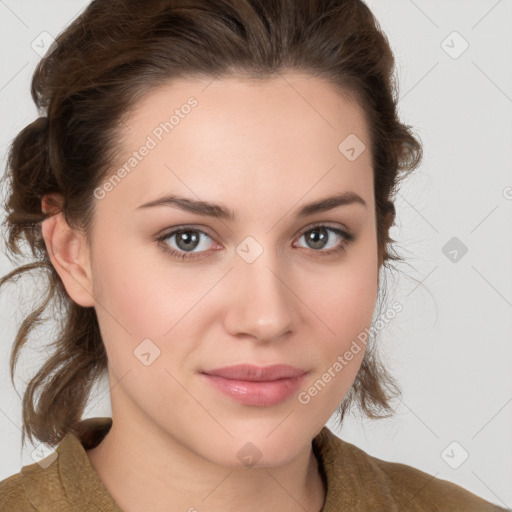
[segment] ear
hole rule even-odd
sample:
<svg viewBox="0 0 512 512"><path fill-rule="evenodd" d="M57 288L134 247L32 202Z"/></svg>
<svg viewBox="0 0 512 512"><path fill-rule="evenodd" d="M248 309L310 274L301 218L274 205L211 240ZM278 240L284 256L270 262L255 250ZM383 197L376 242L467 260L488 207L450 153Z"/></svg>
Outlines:
<svg viewBox="0 0 512 512"><path fill-rule="evenodd" d="M92 278L89 249L87 245L85 235L81 232L71 229L65 219L62 212L58 212L42 221L42 232L48 254L53 265L60 277L68 294L74 302L84 307L92 307L95 303L92 292ZM42 209L45 214L50 210L49 203L45 197L42 201Z"/></svg>

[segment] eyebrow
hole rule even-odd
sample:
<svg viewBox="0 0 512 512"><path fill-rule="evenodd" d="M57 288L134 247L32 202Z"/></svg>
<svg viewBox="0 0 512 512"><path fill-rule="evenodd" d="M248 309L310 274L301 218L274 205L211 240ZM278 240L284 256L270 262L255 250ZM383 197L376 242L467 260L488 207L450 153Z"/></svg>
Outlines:
<svg viewBox="0 0 512 512"><path fill-rule="evenodd" d="M222 205L204 201L193 200L179 195L167 195L143 204L134 210L144 210L150 208L164 206L177 208L186 211L229 221L233 222L238 219L235 213ZM295 216L299 218L307 217L320 212L324 212L342 206L354 204L360 204L366 208L367 205L363 198L354 192L349 191L330 196L305 205L295 211Z"/></svg>

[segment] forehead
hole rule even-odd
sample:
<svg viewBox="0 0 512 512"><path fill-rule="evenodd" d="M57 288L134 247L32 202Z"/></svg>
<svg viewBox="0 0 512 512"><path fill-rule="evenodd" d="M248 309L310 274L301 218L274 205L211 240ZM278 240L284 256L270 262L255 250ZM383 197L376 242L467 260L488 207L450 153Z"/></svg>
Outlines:
<svg viewBox="0 0 512 512"><path fill-rule="evenodd" d="M368 131L361 108L324 79L306 75L288 74L265 80L249 80L238 77L211 79L178 80L155 89L146 94L125 117L120 134L119 155L114 171L124 168L123 177L108 195L110 201L119 201L119 207L132 209L167 192L186 193L197 198L217 199L227 203L238 197L261 198L265 204L278 202L291 195L296 201L308 193L311 200L325 192L352 190L362 196L371 206L373 185ZM349 160L343 152L348 141L360 144L357 150L367 147L356 159Z"/></svg>

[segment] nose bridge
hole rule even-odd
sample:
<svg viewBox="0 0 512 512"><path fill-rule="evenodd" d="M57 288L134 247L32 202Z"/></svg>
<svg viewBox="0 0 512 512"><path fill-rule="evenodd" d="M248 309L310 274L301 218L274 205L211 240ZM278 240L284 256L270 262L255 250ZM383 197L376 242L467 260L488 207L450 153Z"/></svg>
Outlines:
<svg viewBox="0 0 512 512"><path fill-rule="evenodd" d="M236 248L235 263L231 278L235 280L235 287L228 316L228 328L232 334L246 334L251 335L261 340L271 340L284 334L291 328L292 318L292 307L291 300L293 295L285 284L287 279L283 271L285 263L278 260L277 252L273 246L264 247L254 240L246 239Z"/></svg>

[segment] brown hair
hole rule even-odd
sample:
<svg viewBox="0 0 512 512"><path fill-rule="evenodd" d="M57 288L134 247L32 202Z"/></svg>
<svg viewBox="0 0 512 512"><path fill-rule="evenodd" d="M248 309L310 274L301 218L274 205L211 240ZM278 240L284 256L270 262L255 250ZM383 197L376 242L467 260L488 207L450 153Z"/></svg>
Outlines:
<svg viewBox="0 0 512 512"><path fill-rule="evenodd" d="M12 385L18 356L33 329L40 324L43 312L51 305L60 316L59 329L52 344L53 352L29 382L22 398L23 435L55 446L81 419L94 382L107 369L107 358L94 308L84 308L71 300L47 254L41 231L41 221L60 210L70 226L90 234L94 203L93 191L111 175L120 120L143 94L176 78L243 76L253 80L278 77L282 71L298 71L329 80L343 94L353 97L364 113L369 129L373 165L379 264L403 259L392 251L388 230L394 219L393 197L401 179L418 166L422 158L422 147L407 125L401 124L397 113L398 93L394 76L394 58L387 39L367 5L359 0L95 0L56 38L56 47L41 60L33 75L31 91L40 116L23 129L11 143L5 177L8 181L4 240L11 262L25 257L19 243L25 238L31 251L30 260L0 279L0 286L34 269L45 273L49 280L42 299L22 323L16 335L10 361ZM388 401L400 394L398 386L378 359L370 342L356 379L339 408L340 422L355 401L370 418L388 417L394 412ZM62 200L51 203L57 209L45 214L41 207L42 197L52 193Z"/></svg>

